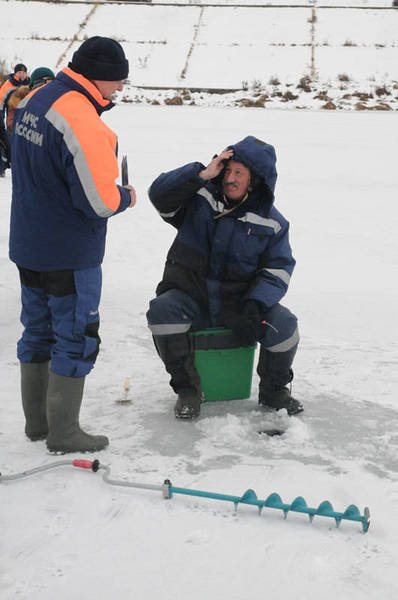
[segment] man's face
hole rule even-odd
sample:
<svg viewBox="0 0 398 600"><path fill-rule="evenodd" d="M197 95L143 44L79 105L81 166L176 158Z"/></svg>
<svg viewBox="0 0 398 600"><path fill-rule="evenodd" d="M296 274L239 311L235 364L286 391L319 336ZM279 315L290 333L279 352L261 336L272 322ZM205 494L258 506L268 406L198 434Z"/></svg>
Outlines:
<svg viewBox="0 0 398 600"><path fill-rule="evenodd" d="M19 71L17 71L14 75L14 77L20 81L24 81L27 77L27 72L23 70Z"/></svg>
<svg viewBox="0 0 398 600"><path fill-rule="evenodd" d="M117 91L123 91L123 81L111 81L93 80L94 85L95 85L105 99L111 100L113 94Z"/></svg>
<svg viewBox="0 0 398 600"><path fill-rule="evenodd" d="M239 162L233 160L229 160L222 180L222 188L226 197L231 200L240 200L247 192L250 181L250 171L246 166Z"/></svg>

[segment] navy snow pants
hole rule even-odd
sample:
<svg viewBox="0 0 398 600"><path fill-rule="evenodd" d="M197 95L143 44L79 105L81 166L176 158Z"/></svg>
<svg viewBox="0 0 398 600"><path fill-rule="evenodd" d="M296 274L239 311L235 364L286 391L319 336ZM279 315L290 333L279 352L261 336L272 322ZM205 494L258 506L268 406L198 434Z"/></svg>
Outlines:
<svg viewBox="0 0 398 600"><path fill-rule="evenodd" d="M205 329L211 327L210 316L203 311L195 300L181 290L173 289L164 293L150 301L150 307L147 313L148 325L153 335L170 335L195 330ZM265 335L257 341L269 352L286 352L296 347L299 341L299 336L296 316L279 303L269 309L265 309L261 317L271 325L265 328Z"/></svg>
<svg viewBox="0 0 398 600"><path fill-rule="evenodd" d="M99 333L99 307L102 283L102 272L100 266L88 269L45 272L32 271L18 266L20 274L22 307L21 322L25 328L17 345L17 355L20 362L43 362L51 360L51 370L58 375L78 377L87 375L93 367L98 354L100 341Z"/></svg>

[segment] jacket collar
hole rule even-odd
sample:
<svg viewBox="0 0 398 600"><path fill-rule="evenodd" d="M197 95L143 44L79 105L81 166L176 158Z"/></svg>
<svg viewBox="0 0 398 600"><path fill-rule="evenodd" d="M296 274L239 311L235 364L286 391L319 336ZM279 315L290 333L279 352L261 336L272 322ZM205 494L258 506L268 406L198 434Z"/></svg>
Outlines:
<svg viewBox="0 0 398 600"><path fill-rule="evenodd" d="M103 98L99 91L93 83L82 75L73 71L70 67L65 67L57 74L56 79L68 87L81 93L87 97L94 106L99 115L103 112L111 109L114 105L114 103L107 99Z"/></svg>
<svg viewBox="0 0 398 600"><path fill-rule="evenodd" d="M22 85L26 85L29 84L29 78L25 79L27 80L22 81L14 77L15 74L12 73L8 75L8 79L11 84L16 87L18 87Z"/></svg>

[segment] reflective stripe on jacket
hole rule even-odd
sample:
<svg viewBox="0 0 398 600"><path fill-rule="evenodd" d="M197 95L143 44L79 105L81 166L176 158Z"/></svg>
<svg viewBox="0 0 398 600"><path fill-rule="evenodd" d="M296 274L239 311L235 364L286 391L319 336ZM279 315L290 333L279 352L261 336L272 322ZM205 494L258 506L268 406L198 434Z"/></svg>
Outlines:
<svg viewBox="0 0 398 600"><path fill-rule="evenodd" d="M26 85L30 82L28 77L26 80L20 80L16 78L14 74L9 74L7 79L0 87L0 112L4 121L7 106L6 108L7 101L11 92L16 88L22 85Z"/></svg>
<svg viewBox="0 0 398 600"><path fill-rule="evenodd" d="M85 269L101 264L104 254L107 218L126 209L130 203L130 192L115 182L119 174L117 158L117 136L100 118L102 112L111 108L114 104L103 98L97 88L83 76L66 67L59 73L54 81L34 90L20 102L15 113L12 134L12 163L13 195L11 213L10 258L19 265L32 270L43 271L66 269Z"/></svg>
<svg viewBox="0 0 398 600"><path fill-rule="evenodd" d="M158 295L172 288L182 289L210 311L211 317L215 320L222 309L229 307L239 310L245 300L252 299L259 301L269 308L281 300L286 293L295 264L289 241L289 223L273 205L276 178L275 155L273 147L249 136L234 147L234 159L250 166L252 172L262 179L243 204L230 213L215 219L225 208L217 181L204 182L198 174L205 167L200 163L191 163L170 172L161 174L153 183L149 191L150 199L164 220L178 229L177 235L169 251L162 280L157 289Z"/></svg>
<svg viewBox="0 0 398 600"><path fill-rule="evenodd" d="M8 97L9 93L16 87L9 79L0 87L0 115L4 121L4 117L5 101Z"/></svg>

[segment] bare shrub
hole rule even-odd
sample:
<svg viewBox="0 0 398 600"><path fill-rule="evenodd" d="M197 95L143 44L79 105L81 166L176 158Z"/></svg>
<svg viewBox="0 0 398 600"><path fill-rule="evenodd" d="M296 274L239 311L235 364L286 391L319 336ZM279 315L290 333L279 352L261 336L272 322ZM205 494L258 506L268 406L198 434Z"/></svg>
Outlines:
<svg viewBox="0 0 398 600"><path fill-rule="evenodd" d="M312 90L311 85L312 81L310 76L306 75L300 79L299 83L296 87L299 89L301 89L305 92L311 92Z"/></svg>
<svg viewBox="0 0 398 600"><path fill-rule="evenodd" d="M0 59L0 85L4 83L4 81L6 81L8 74L8 72L5 59Z"/></svg>
<svg viewBox="0 0 398 600"><path fill-rule="evenodd" d="M177 95L172 98L166 98L164 101L166 105L182 105L183 103L183 101L181 97Z"/></svg>
<svg viewBox="0 0 398 600"><path fill-rule="evenodd" d="M390 93L386 87L384 86L382 87L378 87L375 91L375 93L378 97L386 95L390 95Z"/></svg>
<svg viewBox="0 0 398 600"><path fill-rule="evenodd" d="M138 59L139 67L142 69L146 69L148 65L148 63L149 55L146 55L142 57L138 57Z"/></svg>
<svg viewBox="0 0 398 600"><path fill-rule="evenodd" d="M321 107L324 110L336 110L336 106L332 101L328 101L326 104Z"/></svg>

